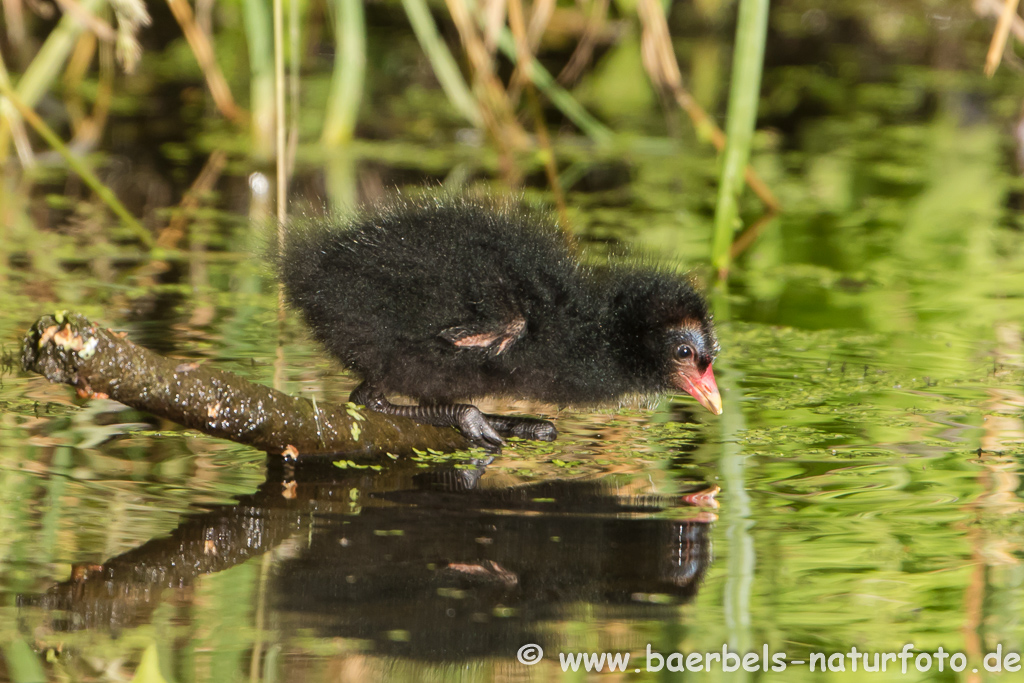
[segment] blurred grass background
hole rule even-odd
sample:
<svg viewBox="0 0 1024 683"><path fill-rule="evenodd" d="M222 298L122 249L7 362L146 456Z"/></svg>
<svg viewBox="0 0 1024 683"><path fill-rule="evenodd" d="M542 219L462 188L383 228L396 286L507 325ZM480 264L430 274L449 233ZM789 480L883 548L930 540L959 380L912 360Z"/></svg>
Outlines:
<svg viewBox="0 0 1024 683"><path fill-rule="evenodd" d="M676 2L652 0L534 0L391 1L241 0L186 2L5 0L0 81L0 157L8 168L1 206L7 242L31 211L36 228L50 230L71 219L110 222L97 207L105 204L121 226L98 231L114 241L176 249L188 243L184 219L207 205L225 170L262 169L272 185L278 175L291 201L324 197L341 207L372 197L403 178L373 179L354 169L371 145L376 156L413 157L425 168L437 152L437 181L456 187L483 177L500 180L503 189L540 188L570 223L564 196L581 182L594 158L627 159L634 153L681 154L694 141L724 152L714 171L719 189L711 260L722 275L780 207L775 190L758 176L758 154L794 144L786 127L813 111L841 111L852 84L893 82L887 55L898 54L901 67L935 68L930 78L975 72L978 92L1007 92L1005 76L986 84L979 71L984 63L992 70L1006 50L1016 71L1011 37L1024 35L1024 22L995 0L874 3L832 2L827 11L806 0L780 0L770 7L766 0ZM273 203L254 189L251 216L273 209ZM89 189L68 178L64 193L50 191L68 167ZM761 66L765 58L774 75L761 87Z"/></svg>

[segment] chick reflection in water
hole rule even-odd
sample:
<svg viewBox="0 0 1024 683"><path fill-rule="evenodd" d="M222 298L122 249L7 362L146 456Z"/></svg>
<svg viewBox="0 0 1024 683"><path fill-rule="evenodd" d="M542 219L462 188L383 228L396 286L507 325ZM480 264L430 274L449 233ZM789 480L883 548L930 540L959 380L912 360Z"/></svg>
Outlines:
<svg viewBox="0 0 1024 683"><path fill-rule="evenodd" d="M379 473L312 466L296 467L292 480L273 472L255 494L184 520L168 537L158 538L99 565L79 565L68 580L39 595L24 596L19 600L26 623L43 618L47 631L98 629L117 633L146 622L164 600L190 601L193 585L202 575L223 571L269 551L276 553L267 600L282 635L312 631L319 636L364 639L375 652L427 661L456 661L489 656L510 657L523 642L549 643L549 623L573 617L582 608L590 619L679 619L674 606L694 597L710 562L708 494L701 486L670 496L617 496L615 476L596 481L551 481L510 488L486 489L478 486L483 467L421 470L411 461L401 461Z"/></svg>
<svg viewBox="0 0 1024 683"><path fill-rule="evenodd" d="M520 487L488 489L475 486L481 470L441 469L413 476L413 485L373 496L355 517L341 513L317 515L314 535L301 556L283 561L277 569L274 593L279 622L291 628L312 628L320 636L371 640L373 652L429 661L457 661L485 657L510 657L524 642L552 645L549 624L572 620L678 620L678 605L694 598L711 560L708 516L688 504L713 505L713 490L700 487L673 497L616 495L616 477L595 481L555 480ZM695 519L658 519L670 509Z"/></svg>

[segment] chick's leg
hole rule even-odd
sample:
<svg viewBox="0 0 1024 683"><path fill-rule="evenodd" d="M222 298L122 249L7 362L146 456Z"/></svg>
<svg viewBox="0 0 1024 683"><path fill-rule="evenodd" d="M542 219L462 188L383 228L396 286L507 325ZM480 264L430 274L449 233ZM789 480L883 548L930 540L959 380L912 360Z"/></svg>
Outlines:
<svg viewBox="0 0 1024 683"><path fill-rule="evenodd" d="M549 441L554 441L557 437L558 432L553 423L547 420L536 418L520 416L508 416L488 413L484 413L483 416L493 429L503 438L515 437L526 440ZM420 400L420 406L448 405L452 401Z"/></svg>
<svg viewBox="0 0 1024 683"><path fill-rule="evenodd" d="M381 391L364 381L351 394L349 400L353 403L365 406L375 412L409 418L421 423L444 427L453 427L459 430L465 438L474 444L493 451L500 449L504 441L481 411L473 405L465 404L439 404L412 406L391 404Z"/></svg>

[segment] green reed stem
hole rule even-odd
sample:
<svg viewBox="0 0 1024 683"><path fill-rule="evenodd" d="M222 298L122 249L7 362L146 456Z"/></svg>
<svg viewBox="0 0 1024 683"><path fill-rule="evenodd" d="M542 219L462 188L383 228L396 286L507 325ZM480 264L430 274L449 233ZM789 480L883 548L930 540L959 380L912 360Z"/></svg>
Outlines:
<svg viewBox="0 0 1024 683"><path fill-rule="evenodd" d="M12 683L45 683L49 678L41 665L39 657L25 640L21 638L16 638L2 645L7 671Z"/></svg>
<svg viewBox="0 0 1024 683"><path fill-rule="evenodd" d="M57 25L50 33L46 40L20 78L17 85L17 93L29 107L34 107L59 76L65 62L76 40L85 28L81 22L70 13L65 13ZM81 0L80 5L82 10L92 14L101 6L101 0Z"/></svg>
<svg viewBox="0 0 1024 683"><path fill-rule="evenodd" d="M84 160L73 154L57 135L6 83L0 82L0 93L11 102L25 121L45 140L48 145L62 156L70 167L147 247L154 247L154 240L152 234L135 218L117 198L113 192L101 182Z"/></svg>
<svg viewBox="0 0 1024 683"><path fill-rule="evenodd" d="M250 74L250 106L254 149L257 155L265 159L270 159L274 137L275 102L273 25L271 3L261 0L242 0L242 11L249 56Z"/></svg>
<svg viewBox="0 0 1024 683"><path fill-rule="evenodd" d="M474 126L479 127L483 125L480 109L462 75L456 62L447 46L441 37L425 0L403 0L403 5L412 27L424 52L430 61L434 73L452 105Z"/></svg>
<svg viewBox="0 0 1024 683"><path fill-rule="evenodd" d="M725 277L730 265L730 248L738 220L738 199L744 185L744 173L749 157L756 122L769 10L769 0L740 0L726 130L727 139L722 161L712 249L712 263L721 277Z"/></svg>
<svg viewBox="0 0 1024 683"><path fill-rule="evenodd" d="M289 138L287 156L288 163L287 174L290 179L294 171L296 150L299 142L300 94L300 75L302 60L303 48L300 28L303 24L303 18L305 14L305 7L300 5L300 0L289 0L289 14L288 18L289 44L288 102L289 106Z"/></svg>
<svg viewBox="0 0 1024 683"><path fill-rule="evenodd" d="M616 134L589 113L568 91L561 87L546 69L538 61L534 60L529 73L530 80L547 98L557 108L587 136L596 143L602 145L611 144ZM513 63L517 63L517 52L512 34L507 27L500 32L498 45L501 50Z"/></svg>
<svg viewBox="0 0 1024 683"><path fill-rule="evenodd" d="M283 227L286 219L287 178L286 167L287 156L285 126L285 76L283 0L273 0L274 73L275 91L275 128L276 194L276 207L278 222L279 247L283 247L284 237Z"/></svg>
<svg viewBox="0 0 1024 683"><path fill-rule="evenodd" d="M362 92L365 73L366 51L365 21L362 0L335 0L335 30L337 49L329 99L321 140L326 144L333 147L341 146L353 139Z"/></svg>

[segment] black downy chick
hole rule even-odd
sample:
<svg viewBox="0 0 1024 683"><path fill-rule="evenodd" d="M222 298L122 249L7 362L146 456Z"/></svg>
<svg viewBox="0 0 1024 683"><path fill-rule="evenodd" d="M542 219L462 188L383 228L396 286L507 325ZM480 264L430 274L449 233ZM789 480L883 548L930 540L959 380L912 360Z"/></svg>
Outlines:
<svg viewBox="0 0 1024 683"><path fill-rule="evenodd" d="M469 441L495 451L507 436L553 441L558 432L547 420L486 414L460 401L485 396L531 399L559 404L590 405L683 389L716 415L722 413L722 403L711 367L719 348L705 300L683 277L667 271L633 265L585 266L578 261L562 233L551 220L515 202L448 196L417 199L396 197L342 223L327 218L289 230L277 267L290 305L300 310L317 340L363 380L349 400L379 412L409 417L422 423L457 427ZM390 393L419 399L419 406L395 405L387 400Z"/></svg>

